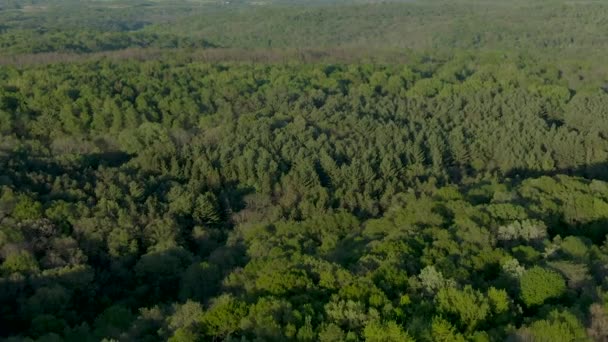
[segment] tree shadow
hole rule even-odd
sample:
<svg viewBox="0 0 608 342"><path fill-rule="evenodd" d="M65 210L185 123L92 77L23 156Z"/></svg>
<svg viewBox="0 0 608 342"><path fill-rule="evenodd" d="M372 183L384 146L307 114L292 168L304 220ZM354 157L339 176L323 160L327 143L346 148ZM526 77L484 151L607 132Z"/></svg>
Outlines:
<svg viewBox="0 0 608 342"><path fill-rule="evenodd" d="M191 298L205 303L221 289L221 280L235 268L243 266L247 261L243 241L229 242L227 233L232 229L227 212L242 210L245 206L244 196L253 192L254 188L241 186L236 182L223 182L214 191L218 193L221 209L226 212L215 228L223 230L212 251L196 251L194 237L185 239L182 250L187 256L169 249L151 253L140 247L131 257L112 256L106 248L106 240L93 241L83 236L76 236L79 246L88 255L88 263L94 271L93 279L90 283L90 293L70 297L68 313L62 311L43 313L63 318L69 326L75 326L84 322L93 326L97 316L106 308L117 303L126 307L133 313L142 306L174 302ZM138 170L136 166L129 164L133 156L119 151L80 155L66 161L20 151L0 150L0 185L14 186L19 192L31 193L42 200L64 199L69 202L82 202L83 198L76 198L52 188L52 183L66 176L82 184L95 184L100 180L99 168L119 168L129 174L140 176L146 181L154 181L151 191L155 192L162 191L162 184L174 181L184 183L184 179ZM50 274L46 271L37 275L29 276L0 277L0 314L3 318L0 322L0 337L23 333L31 329L31 317L22 315L40 283L52 287L58 284L66 284L85 275L76 270L67 274ZM187 274L188 269L195 266L201 268L201 275L197 276L196 268ZM182 225L182 230L190 232L192 225ZM185 293L184 282L191 282ZM86 251L89 244L98 246ZM49 297L42 296L40 300L53 300ZM202 262L211 265L202 267Z"/></svg>
<svg viewBox="0 0 608 342"><path fill-rule="evenodd" d="M47 194L51 191L50 186L47 182L47 177L60 177L64 175L79 176L75 179L86 180L90 180L94 178L92 172L100 167L110 167L114 168L119 167L127 163L131 160L132 156L126 153L119 151L112 151L100 153L77 155L75 159L61 163L51 156L45 156L32 154L27 151L10 151L0 149L0 185L17 185L22 189L43 195ZM71 196L68 194L57 194L58 199L70 200ZM42 177L29 177L33 173L45 176Z"/></svg>
<svg viewBox="0 0 608 342"><path fill-rule="evenodd" d="M348 236L340 240L332 251L327 254L325 258L329 261L334 262L348 268L350 266L354 265L367 251L368 239L358 234Z"/></svg>
<svg viewBox="0 0 608 342"><path fill-rule="evenodd" d="M564 168L545 171L536 170L521 168L516 168L512 169L505 174L506 177L518 180L529 178L535 178L545 176L565 175L579 177L591 180L595 179L597 180L608 181L608 162L603 162L599 163L595 163L569 168Z"/></svg>
<svg viewBox="0 0 608 342"><path fill-rule="evenodd" d="M94 303L100 298L95 298L96 292L92 269L75 265L70 267L58 268L35 274L29 274L15 273L9 276L0 278L0 314L2 318L0 322L0 337L4 337L22 333L31 327L33 318L43 315L62 316L68 319L68 323L79 323L83 321L92 321L94 317L92 314L98 303ZM68 302L61 302L59 306L53 305L54 301L53 295L63 298L69 298ZM75 310L80 314L76 317L69 313ZM70 316L78 321L70 322Z"/></svg>

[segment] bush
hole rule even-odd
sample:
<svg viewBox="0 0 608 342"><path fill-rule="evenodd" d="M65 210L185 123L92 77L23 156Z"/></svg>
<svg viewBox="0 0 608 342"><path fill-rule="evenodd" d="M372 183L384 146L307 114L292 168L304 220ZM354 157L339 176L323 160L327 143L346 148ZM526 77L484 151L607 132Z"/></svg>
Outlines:
<svg viewBox="0 0 608 342"><path fill-rule="evenodd" d="M553 271L542 268L537 266L530 269L523 274L520 280L521 298L526 305L526 306L530 307L542 304L548 299L559 297L566 291L566 284L564 278L559 274Z"/></svg>

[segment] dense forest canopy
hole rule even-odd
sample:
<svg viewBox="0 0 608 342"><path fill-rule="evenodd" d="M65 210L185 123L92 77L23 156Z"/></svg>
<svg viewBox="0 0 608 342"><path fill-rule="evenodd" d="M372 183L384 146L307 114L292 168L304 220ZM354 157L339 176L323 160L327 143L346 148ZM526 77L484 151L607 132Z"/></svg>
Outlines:
<svg viewBox="0 0 608 342"><path fill-rule="evenodd" d="M8 0L0 9L0 47L3 54L13 53L68 52L83 53L123 49L129 47L197 48L210 46L226 48L331 48L346 47L380 50L411 49L432 51L432 55L457 49L474 50L483 49L528 52L547 57L556 53L576 58L601 57L608 40L608 7L603 1L513 0L507 1L489 0L449 0L379 2L375 1L208 1L87 0Z"/></svg>
<svg viewBox="0 0 608 342"><path fill-rule="evenodd" d="M602 58L608 51L608 4L600 1L292 1L144 1L8 0L0 3L0 338L15 341L608 341L608 67Z"/></svg>

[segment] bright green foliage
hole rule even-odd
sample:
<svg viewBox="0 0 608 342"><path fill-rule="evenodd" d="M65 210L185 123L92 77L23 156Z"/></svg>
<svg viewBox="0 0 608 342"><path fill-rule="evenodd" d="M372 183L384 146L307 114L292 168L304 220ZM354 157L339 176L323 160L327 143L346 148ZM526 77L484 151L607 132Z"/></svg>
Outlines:
<svg viewBox="0 0 608 342"><path fill-rule="evenodd" d="M383 323L376 321L371 321L365 326L364 333L365 341L370 342L412 342L415 340L409 336L403 329L403 328L393 321Z"/></svg>
<svg viewBox="0 0 608 342"><path fill-rule="evenodd" d="M202 320L203 316L203 310L201 306L198 302L188 301L186 303L179 305L174 305L174 312L168 319L168 327L173 330L177 330L185 328L190 328L194 325L198 324Z"/></svg>
<svg viewBox="0 0 608 342"><path fill-rule="evenodd" d="M32 254L25 250L21 250L12 253L5 257L5 259L0 267L3 273L9 274L15 272L20 272L24 273L33 272L37 272L39 268L38 262Z"/></svg>
<svg viewBox="0 0 608 342"><path fill-rule="evenodd" d="M584 327L578 318L568 311L564 311L552 310L547 319L535 321L529 325L518 330L516 334L517 338L526 340L530 340L544 342L567 341L592 341L587 336Z"/></svg>
<svg viewBox="0 0 608 342"><path fill-rule="evenodd" d="M459 333L456 330L449 322L439 317L435 317L432 321L431 328L431 335L433 341L444 342L464 342L465 338Z"/></svg>
<svg viewBox="0 0 608 342"><path fill-rule="evenodd" d="M242 302L229 295L222 295L214 300L209 309L204 313L202 321L205 331L209 336L218 337L223 337L237 330L239 327L241 320L247 313L247 306Z"/></svg>
<svg viewBox="0 0 608 342"><path fill-rule="evenodd" d="M345 334L343 330L338 326L332 323L328 325L323 327L322 327L319 333L319 341L324 342L337 342L345 340Z"/></svg>
<svg viewBox="0 0 608 342"><path fill-rule="evenodd" d="M364 303L357 302L350 300L346 301L342 300L338 302L332 301L325 306L325 311L329 319L340 326L350 330L358 329L364 326L368 318L368 317Z"/></svg>
<svg viewBox="0 0 608 342"><path fill-rule="evenodd" d="M588 252L588 247L584 240L579 237L573 236L569 236L564 238L560 246L560 249L569 256L573 258L583 259L587 256Z"/></svg>
<svg viewBox="0 0 608 342"><path fill-rule="evenodd" d="M200 340L200 337L195 333L186 329L182 328L180 328L167 340L170 342L195 342Z"/></svg>
<svg viewBox="0 0 608 342"><path fill-rule="evenodd" d="M525 272L522 276L520 280L521 298L528 307L542 304L548 299L560 297L566 291L566 286L564 278L557 272L540 267L533 267Z"/></svg>
<svg viewBox="0 0 608 342"><path fill-rule="evenodd" d="M506 291L502 289L498 289L491 287L488 291L487 296L491 309L494 314L501 314L507 312L509 309L510 302L509 297Z"/></svg>
<svg viewBox="0 0 608 342"><path fill-rule="evenodd" d="M21 220L32 220L39 219L42 214L42 207L41 203L37 202L26 196L21 196L15 205L12 214L16 219Z"/></svg>
<svg viewBox="0 0 608 342"><path fill-rule="evenodd" d="M436 300L439 312L456 316L461 325L465 327L467 331L473 331L477 325L485 320L488 316L491 310L489 302L482 293L474 289L470 286L466 286L462 291L454 288L445 288L440 290L436 296Z"/></svg>

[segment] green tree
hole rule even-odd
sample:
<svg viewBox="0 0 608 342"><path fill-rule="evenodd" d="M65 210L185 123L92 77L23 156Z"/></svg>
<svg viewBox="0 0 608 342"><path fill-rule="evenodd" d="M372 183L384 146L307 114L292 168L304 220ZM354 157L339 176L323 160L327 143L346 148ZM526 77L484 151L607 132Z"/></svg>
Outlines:
<svg viewBox="0 0 608 342"><path fill-rule="evenodd" d="M29 252L25 250L21 250L12 253L7 256L0 267L3 273L8 274L16 272L27 273L35 273L39 271L39 266L37 261L33 255Z"/></svg>
<svg viewBox="0 0 608 342"><path fill-rule="evenodd" d="M436 297L437 306L439 311L443 313L455 315L460 323L465 327L468 332L474 331L476 327L488 317L490 313L490 305L486 297L480 292L467 285L462 291L455 288L445 288L440 290Z"/></svg>
<svg viewBox="0 0 608 342"><path fill-rule="evenodd" d="M431 335L433 341L442 342L462 342L466 341L462 334L461 334L447 321L439 317L435 317L432 321L431 326Z"/></svg>
<svg viewBox="0 0 608 342"><path fill-rule="evenodd" d="M365 341L372 342L404 342L413 341L415 340L406 333L403 328L393 321L389 321L385 323L383 323L376 321L371 321L365 326L364 333Z"/></svg>
<svg viewBox="0 0 608 342"><path fill-rule="evenodd" d="M212 300L210 308L204 313L202 321L203 325L208 336L213 337L222 338L239 330L241 320L247 315L248 309L247 305L243 302L228 294L224 294Z"/></svg>
<svg viewBox="0 0 608 342"><path fill-rule="evenodd" d="M565 341L591 341L585 331L584 327L576 316L567 311L552 310L547 319L535 321L531 324L520 329L515 334L516 338L520 340L530 340L542 342Z"/></svg>
<svg viewBox="0 0 608 342"><path fill-rule="evenodd" d="M527 307L535 306L543 304L546 300L559 297L563 295L566 289L565 279L559 273L540 267L536 266L526 271L522 276L520 280L521 298Z"/></svg>

